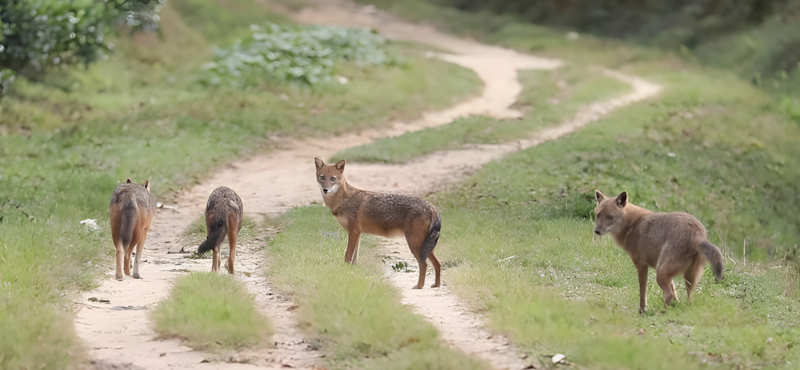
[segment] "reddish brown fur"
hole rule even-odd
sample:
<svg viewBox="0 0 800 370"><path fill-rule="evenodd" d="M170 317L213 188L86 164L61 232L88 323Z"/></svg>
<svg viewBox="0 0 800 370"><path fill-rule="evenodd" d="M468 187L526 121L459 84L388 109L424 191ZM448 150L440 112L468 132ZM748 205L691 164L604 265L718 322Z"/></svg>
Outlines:
<svg viewBox="0 0 800 370"><path fill-rule="evenodd" d="M665 304L670 305L673 300L678 300L673 281L674 277L683 274L687 290L687 301L702 276L706 262L711 262L716 279L721 279L724 266L722 255L718 248L707 240L705 227L694 217L685 213L655 213L627 202L627 193L623 192L615 198L609 198L596 189L597 206L596 211L595 233L602 236L607 233L629 254L637 270L640 290L640 313L644 313L646 306L646 291L648 266L656 269L657 281L663 292Z"/></svg>
<svg viewBox="0 0 800 370"><path fill-rule="evenodd" d="M139 271L139 265L147 233L155 213L155 202L149 193L149 180L143 185L133 184L129 178L126 183L118 185L113 193L109 208L112 237L116 250L116 278L121 281L123 277L123 262L125 275L131 275L131 257L133 246L137 246L133 274L133 278L140 278Z"/></svg>
<svg viewBox="0 0 800 370"><path fill-rule="evenodd" d="M239 196L232 190L226 187L222 186L214 190L209 197L205 213L208 235L207 240L202 243L198 249L198 253L203 253L209 250L213 250L212 271L219 272L221 263L220 246L227 235L229 245L228 272L234 274L234 267L236 251L236 245L238 234L241 228L243 217L243 204Z"/></svg>
<svg viewBox="0 0 800 370"><path fill-rule="evenodd" d="M404 236L419 265L419 280L415 288L420 289L424 287L428 257L433 265L435 272L435 282L431 287L439 287L441 283L441 266L433 251L437 241L441 224L439 214L435 207L424 199L396 194L384 194L360 190L348 185L343 175L345 164L344 160L338 162L334 165L325 165L323 161L316 157L315 161L317 181L320 186L324 201L341 225L348 233L348 243L344 262L355 264L357 260L358 248L361 234L365 233L387 237Z"/></svg>

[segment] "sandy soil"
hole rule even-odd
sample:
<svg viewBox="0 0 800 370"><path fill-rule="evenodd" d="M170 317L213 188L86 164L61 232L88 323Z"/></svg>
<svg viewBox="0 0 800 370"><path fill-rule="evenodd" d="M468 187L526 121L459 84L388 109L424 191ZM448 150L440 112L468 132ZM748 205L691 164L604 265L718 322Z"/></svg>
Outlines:
<svg viewBox="0 0 800 370"><path fill-rule="evenodd" d="M120 282L113 279L113 271L108 271L109 278L98 289L84 293L75 321L77 332L90 350L90 369L187 369L318 368L324 364L320 354L309 346L303 333L297 328L290 299L276 290L262 274L266 264L262 250L254 245L239 245L237 256L237 274L255 296L262 312L272 320L276 328L272 347L227 354L215 354L192 350L175 339L158 340L151 327L147 315L151 308L167 295L173 278L189 271L211 269L209 260L188 260L181 254L180 235L203 211L208 196L214 188L224 185L234 189L243 199L245 212L249 214L279 214L292 207L306 205L322 200L314 178L313 157L328 158L337 151L385 137L444 124L464 115L481 114L498 118L516 118L522 114L510 108L522 88L516 77L518 69L547 69L559 67L560 62L531 56L442 34L431 28L407 23L369 7L361 7L339 0L321 0L293 15L301 22L374 27L387 37L424 43L449 52L437 56L474 70L486 84L480 96L442 111L427 113L414 122L394 122L389 128L339 136L332 139L275 139L282 144L279 150L235 162L219 169L199 185L177 195L178 210L160 210L151 229L140 269L143 280L128 278ZM605 71L608 75L630 84L634 89L623 97L589 105L562 124L513 143L479 146L461 150L434 153L402 165L347 164L348 182L359 188L422 195L459 181L490 161L572 132L617 108L658 94L658 86L617 72ZM447 288L411 290L415 274L395 273L387 266L387 275L403 294L403 301L412 305L441 331L444 340L455 347L488 360L497 369L520 369L532 365L531 360L522 358L506 338L486 332L482 318L468 310ZM403 240L382 240L383 253L417 266ZM106 303L90 302L91 297L110 300Z"/></svg>

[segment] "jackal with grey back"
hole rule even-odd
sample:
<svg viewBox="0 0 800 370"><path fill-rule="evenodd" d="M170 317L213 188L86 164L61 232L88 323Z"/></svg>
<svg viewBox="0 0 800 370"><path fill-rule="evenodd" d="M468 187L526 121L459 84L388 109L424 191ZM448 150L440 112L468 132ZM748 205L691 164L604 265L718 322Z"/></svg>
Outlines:
<svg viewBox="0 0 800 370"><path fill-rule="evenodd" d="M131 257L134 245L137 248L133 270L132 278L140 279L139 266L147 233L155 214L156 204L150 193L150 184L148 180L142 185L136 184L127 178L127 182L117 186L112 194L109 209L112 238L116 251L115 257L116 267L116 280L123 280L123 270L125 275L131 276Z"/></svg>
<svg viewBox="0 0 800 370"><path fill-rule="evenodd" d="M197 253L200 254L213 249L212 267L212 271L219 272L221 263L220 246L227 235L229 245L228 272L233 275L234 269L236 250L236 244L239 232L241 228L243 217L243 204L240 198L232 189L222 186L215 189L209 197L205 211L205 215L208 235L206 240L199 247Z"/></svg>
<svg viewBox="0 0 800 370"><path fill-rule="evenodd" d="M428 259L432 262L435 273L435 282L431 287L439 287L441 283L441 266L433 251L438 241L441 225L440 215L432 204L421 198L396 194L386 194L360 190L348 184L343 174L345 166L344 160L338 162L334 165L326 165L320 158L315 158L316 176L325 203L339 223L348 233L348 242L344 262L356 264L360 237L364 233L387 237L395 237L404 236L412 253L419 264L419 279L415 289L423 289Z"/></svg>

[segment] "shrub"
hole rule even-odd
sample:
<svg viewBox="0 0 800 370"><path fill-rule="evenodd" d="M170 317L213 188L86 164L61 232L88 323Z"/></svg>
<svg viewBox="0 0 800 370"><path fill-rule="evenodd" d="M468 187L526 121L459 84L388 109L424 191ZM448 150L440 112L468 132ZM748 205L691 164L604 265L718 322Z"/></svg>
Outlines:
<svg viewBox="0 0 800 370"><path fill-rule="evenodd" d="M264 27L251 25L252 35L235 43L232 47L218 49L215 61L206 65L207 73L203 81L212 85L223 83L237 84L247 80L251 77L264 75L281 80L313 84L330 79L335 63L343 60L355 62L359 66L389 64L392 60L383 47L386 42L384 38L367 29L320 26L302 27L268 24Z"/></svg>
<svg viewBox="0 0 800 370"><path fill-rule="evenodd" d="M114 22L123 21L134 30L157 30L159 20L158 13L167 0L0 0L0 69L7 69L18 73L23 72L34 77L49 68L70 63L89 63L101 57L103 51L112 49L113 45L107 41L106 32Z"/></svg>

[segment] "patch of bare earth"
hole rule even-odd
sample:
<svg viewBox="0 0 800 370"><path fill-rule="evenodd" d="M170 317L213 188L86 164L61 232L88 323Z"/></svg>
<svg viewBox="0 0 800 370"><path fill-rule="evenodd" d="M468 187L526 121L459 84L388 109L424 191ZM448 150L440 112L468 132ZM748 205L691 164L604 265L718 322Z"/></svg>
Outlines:
<svg viewBox="0 0 800 370"><path fill-rule="evenodd" d="M175 339L158 340L147 317L150 309L167 295L173 278L189 271L210 270L210 260L189 260L181 252L181 234L203 212L207 198L213 189L222 185L232 188L242 197L246 214L279 214L292 207L308 205L321 199L314 177L313 157L328 158L338 151L385 137L445 124L461 116L481 114L497 118L517 118L522 114L510 108L522 88L515 75L519 69L547 69L559 67L560 62L531 56L442 34L429 27L407 23L369 7L361 7L339 0L320 1L293 14L300 22L372 27L388 37L428 44L449 52L438 57L474 70L486 85L480 96L439 112L427 113L414 122L395 122L387 128L334 137L281 140L283 148L235 162L216 171L200 184L177 195L178 210L161 209L151 228L140 269L143 279L137 280L127 277L122 282L112 279L113 271L108 271L109 278L98 289L84 293L75 321L77 332L89 348L91 360L86 367L98 369L187 369L320 368L325 362L296 325L291 299L274 288L262 273L268 265L263 250L256 243L237 247L237 276L246 283L264 314L272 320L276 330L271 347L249 349L223 354L193 350ZM656 95L659 86L617 72L605 71L609 75L630 84L634 90L620 98L591 104L563 123L516 142L434 153L401 165L347 164L348 182L362 189L424 195L465 178L486 163L576 130L617 108ZM503 336L489 333L479 315L472 313L447 288L412 290L416 274L394 273L387 264L387 276L402 292L403 300L437 327L445 341L469 354L484 358L496 369L521 369L532 365ZM403 239L381 241L384 255L393 256L392 263L402 260L417 266ZM92 297L110 302L90 301Z"/></svg>

